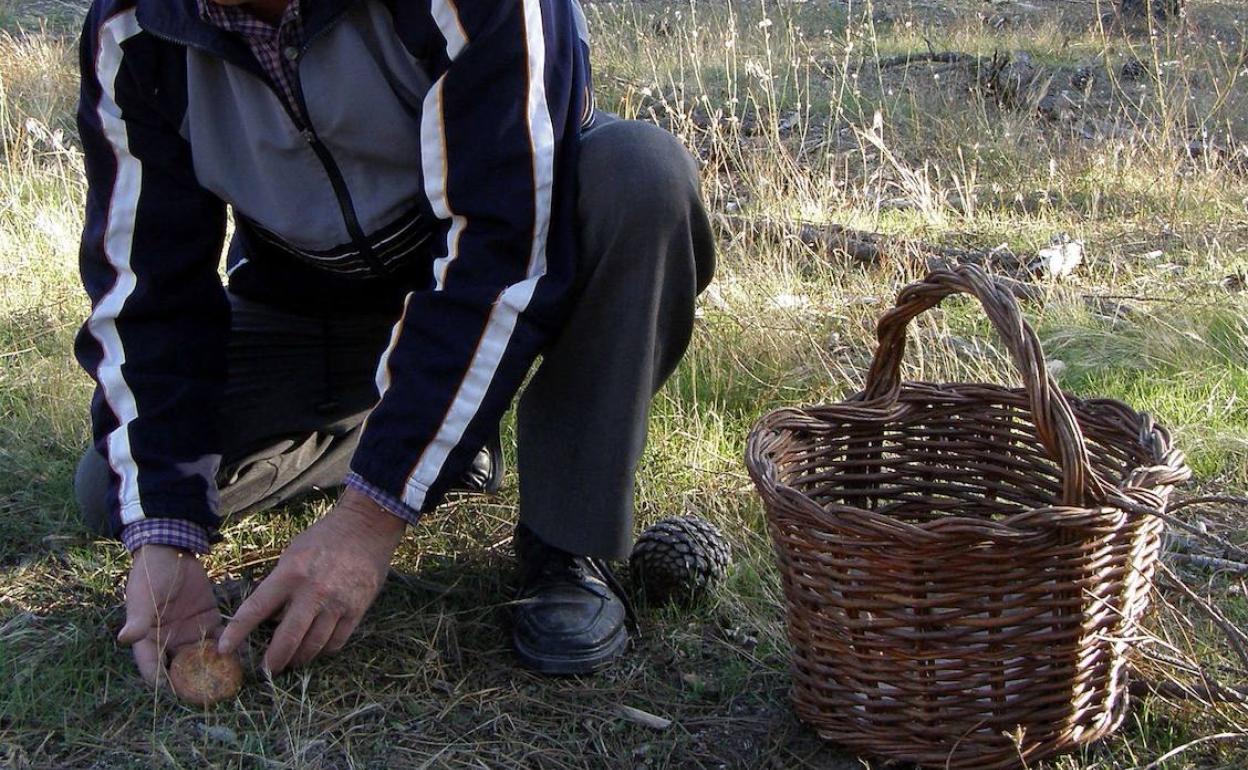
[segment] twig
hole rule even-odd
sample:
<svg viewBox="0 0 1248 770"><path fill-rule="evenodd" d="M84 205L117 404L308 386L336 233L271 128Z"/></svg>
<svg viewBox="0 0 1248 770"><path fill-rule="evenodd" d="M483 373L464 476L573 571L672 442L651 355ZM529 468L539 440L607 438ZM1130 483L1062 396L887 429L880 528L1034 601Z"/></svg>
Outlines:
<svg viewBox="0 0 1248 770"><path fill-rule="evenodd" d="M966 53L949 51L937 52L929 48L929 52L923 53L912 52L898 55L878 60L877 67L882 70L900 66L907 66L913 63L927 62L947 64L958 64L973 61L978 61L979 57Z"/></svg>
<svg viewBox="0 0 1248 770"><path fill-rule="evenodd" d="M1228 572L1234 575L1248 575L1248 563L1196 554L1180 552L1171 552L1169 555L1172 560L1195 566L1220 572Z"/></svg>
<svg viewBox="0 0 1248 770"><path fill-rule="evenodd" d="M1181 304L1185 306L1194 306L1189 298L1163 297L1145 295L1115 294L1083 293L1082 297L1094 300L1104 300L1127 301L1160 303L1169 304ZM1205 307L1215 306L1215 302L1196 306Z"/></svg>
<svg viewBox="0 0 1248 770"><path fill-rule="evenodd" d="M1211 741L1248 738L1248 733L1237 732L1235 733L1219 733L1198 738L1173 749L1139 770L1155 770L1168 760L1194 746Z"/></svg>
<svg viewBox="0 0 1248 770"><path fill-rule="evenodd" d="M1189 534L1198 539L1214 543L1223 550L1224 555L1234 557L1241 560L1248 561L1248 551L1219 536L1204 530L1197 526L1188 523L1168 514L1157 511L1151 511L1147 514L1155 516L1168 524Z"/></svg>
<svg viewBox="0 0 1248 770"><path fill-rule="evenodd" d="M408 574L403 573L391 568L388 573L388 578L396 581L411 590L430 592L440 596L461 594L465 593L465 589L461 588L457 583L453 585L447 585L424 579Z"/></svg>
<svg viewBox="0 0 1248 770"><path fill-rule="evenodd" d="M253 558L238 564L225 564L209 572L209 577L215 581L216 580L231 572L244 570L268 564L277 561L281 555L281 550L277 550L266 553L263 553Z"/></svg>
<svg viewBox="0 0 1248 770"><path fill-rule="evenodd" d="M966 249L936 245L912 239L889 236L881 233L850 228L836 223L825 224L723 215L717 215L714 219L716 225L731 232L742 232L750 230L796 239L805 245L828 254L842 254L863 263L877 264L891 258L915 259L926 256L928 270L949 267L950 263L971 264L1001 268L1014 272L1025 269L1026 261L1006 249Z"/></svg>
<svg viewBox="0 0 1248 770"><path fill-rule="evenodd" d="M618 714L629 721L642 725L651 729L660 731L665 730L672 725L672 720L651 713L631 706L621 704L616 707Z"/></svg>
<svg viewBox="0 0 1248 770"><path fill-rule="evenodd" d="M1213 543L1221 549L1222 557L1248 562L1248 550L1202 528L1182 521L1172 515L1176 512L1195 505L1210 504L1236 505L1248 508L1248 498L1218 495L1189 498L1168 504L1166 513L1151 512L1173 527L1180 529L1199 540Z"/></svg>
<svg viewBox="0 0 1248 770"><path fill-rule="evenodd" d="M1188 498L1172 503L1168 507L1168 511L1173 513L1193 505L1213 504L1232 505L1248 508L1248 497L1221 495L1211 495Z"/></svg>
<svg viewBox="0 0 1248 770"><path fill-rule="evenodd" d="M1229 687L1210 680L1198 683L1185 684L1174 681L1157 681L1145 678L1133 680L1129 686L1130 694L1137 697L1149 694L1155 694L1176 699L1187 700L1195 699L1210 702L1223 702L1241 705L1248 704L1248 690Z"/></svg>
<svg viewBox="0 0 1248 770"><path fill-rule="evenodd" d="M1168 582L1182 593L1198 607L1223 633L1238 657L1245 670L1248 670L1248 651L1245 647L1248 637L1225 617L1217 608L1199 596L1170 570L1163 562L1158 562L1157 567L1165 576L1169 578Z"/></svg>

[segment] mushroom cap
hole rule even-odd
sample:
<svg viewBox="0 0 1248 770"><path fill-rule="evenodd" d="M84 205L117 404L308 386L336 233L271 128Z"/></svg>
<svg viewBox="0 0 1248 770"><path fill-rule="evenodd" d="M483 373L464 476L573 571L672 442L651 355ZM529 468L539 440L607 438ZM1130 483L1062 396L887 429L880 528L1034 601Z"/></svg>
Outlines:
<svg viewBox="0 0 1248 770"><path fill-rule="evenodd" d="M207 639L180 648L175 654L169 668L169 679L175 694L183 701L195 705L206 706L234 698L241 689L243 678L243 669L235 654L221 655L216 651L216 641Z"/></svg>

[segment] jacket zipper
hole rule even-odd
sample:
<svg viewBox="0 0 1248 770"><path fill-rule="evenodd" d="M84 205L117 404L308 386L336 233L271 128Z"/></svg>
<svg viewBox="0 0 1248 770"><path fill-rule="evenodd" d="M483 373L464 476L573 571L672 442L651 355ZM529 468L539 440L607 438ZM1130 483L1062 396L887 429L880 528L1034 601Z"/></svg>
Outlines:
<svg viewBox="0 0 1248 770"><path fill-rule="evenodd" d="M329 178L340 208L344 223L362 259L377 276L384 276L386 271L367 240L361 226L349 191L340 170L329 151L318 137L309 120L303 132L303 137L319 160ZM296 85L302 103L302 91L296 76ZM301 105L301 109L306 113L306 106Z"/></svg>
<svg viewBox="0 0 1248 770"><path fill-rule="evenodd" d="M277 87L265 72L257 72L275 96L304 140L311 148L326 172L337 200L346 229L362 259L377 276L384 276L387 272L367 240L359 221L357 212L342 174L332 155L316 133L309 116L299 71L299 62L295 62L295 90L298 101L298 114L289 106ZM312 36L301 43L299 50L300 60L316 39L334 24L344 11L328 22ZM145 29L150 34L158 38L180 46L193 46L189 41L178 40L161 33ZM194 46L210 53L200 46Z"/></svg>
<svg viewBox="0 0 1248 770"><path fill-rule="evenodd" d="M303 136L324 168L336 196L346 228L360 254L361 258L378 277L384 276L386 271L367 239L359 222L357 212L342 173L332 155L316 133L308 109L300 72L302 59L314 41L327 29L331 27L332 23L326 25L315 34L301 43L297 59L294 63L294 88L299 110L303 119Z"/></svg>

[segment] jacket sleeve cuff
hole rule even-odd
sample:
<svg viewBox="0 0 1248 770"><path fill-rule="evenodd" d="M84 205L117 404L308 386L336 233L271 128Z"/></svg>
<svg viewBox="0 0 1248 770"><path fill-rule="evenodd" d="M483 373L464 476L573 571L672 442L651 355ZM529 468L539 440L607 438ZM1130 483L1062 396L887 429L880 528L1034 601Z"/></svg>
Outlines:
<svg viewBox="0 0 1248 770"><path fill-rule="evenodd" d="M210 550L210 538L207 530L194 522L178 519L145 519L128 525L122 530L121 539L126 548L132 554L144 545L153 544L170 546L197 554L207 554Z"/></svg>
<svg viewBox="0 0 1248 770"><path fill-rule="evenodd" d="M405 521L410 525L418 524L422 514L417 510L407 505L399 499L367 481L355 472L350 472L346 478L346 486L365 495L391 514Z"/></svg>

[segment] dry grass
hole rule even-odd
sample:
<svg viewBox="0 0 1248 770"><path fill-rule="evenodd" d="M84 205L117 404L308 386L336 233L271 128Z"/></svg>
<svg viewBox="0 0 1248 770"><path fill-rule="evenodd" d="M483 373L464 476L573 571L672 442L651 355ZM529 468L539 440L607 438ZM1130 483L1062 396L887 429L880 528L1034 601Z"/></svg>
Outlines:
<svg viewBox="0 0 1248 770"><path fill-rule="evenodd" d="M871 324L919 267L899 261L867 268L746 227L723 232L718 280L703 298L693 349L658 403L639 484L640 519L691 511L713 520L732 535L738 558L727 584L704 607L644 611L644 638L624 663L598 679L548 681L521 672L507 658L505 615L514 491L492 502L458 500L411 535L400 551L396 573L348 650L301 673L252 682L232 706L198 711L146 692L111 639L126 560L117 546L89 542L74 522L68 480L85 437L88 387L68 351L86 307L75 282L75 251L82 187L70 118L75 82L70 7L1 0L0 121L0 697L0 765L19 767L860 767L798 726L787 707L781 600L760 510L740 464L745 432L762 411L777 405L835 399L858 388L872 347ZM1043 301L1028 308L1067 387L1079 393L1124 397L1173 427L1207 490L1242 491L1248 478L1248 297L1231 277L1248 271L1248 186L1234 154L1248 138L1243 24L1236 3L1193 0L1188 24L1178 35L1123 28L1092 1L774 3L592 3L589 7L600 101L606 108L666 124L701 156L709 207L736 217L835 222L944 243L1033 252L1060 231L1086 242L1086 264L1068 281L1041 281ZM1141 768L1201 736L1244 733L1244 708L1141 697L1119 736L1048 766L1052 770ZM917 323L909 375L931 379L1014 379L973 306L954 303ZM208 565L235 602L291 536L327 506L323 501L261 517L232 529ZM1195 659L1232 683L1240 663L1187 598L1165 587L1150 631L1173 648L1163 654ZM1008 100L979 88L981 64L880 66L901 52L957 51L989 59L994 51L1027 50L1038 74ZM1193 746L1162 765L1168 769L1245 767L1248 754L1240 740L1218 739ZM1183 577L1242 628L1248 614L1243 583L1190 568ZM1190 512L1236 543L1246 540L1241 510ZM673 719L672 728L656 732L619 716L621 702ZM1150 675L1190 680L1171 664L1153 662ZM1125 80L1122 65L1134 59L1153 75ZM1081 68L1094 72L1090 89L1071 85Z"/></svg>

